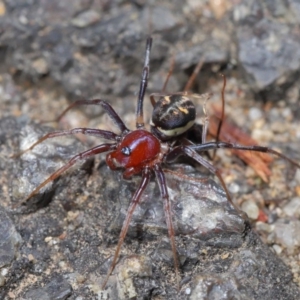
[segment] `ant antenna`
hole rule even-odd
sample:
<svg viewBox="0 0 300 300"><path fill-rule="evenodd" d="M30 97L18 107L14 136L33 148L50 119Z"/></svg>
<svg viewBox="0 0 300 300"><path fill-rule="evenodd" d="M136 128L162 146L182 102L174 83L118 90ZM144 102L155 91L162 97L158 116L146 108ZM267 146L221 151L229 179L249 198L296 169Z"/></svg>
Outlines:
<svg viewBox="0 0 300 300"><path fill-rule="evenodd" d="M163 87L161 91L161 93L164 93L170 77L171 77L172 74L174 70L175 62L175 58L173 53L171 60L171 62L169 70L165 81Z"/></svg>
<svg viewBox="0 0 300 300"><path fill-rule="evenodd" d="M217 133L216 138L216 145L219 141L219 139L222 126L224 118L225 110L225 91L227 80L226 81L226 76L224 74L220 74L223 78L223 86L221 94L222 104L222 108L220 121L218 125ZM215 158L217 149L214 149L212 160L216 159Z"/></svg>
<svg viewBox="0 0 300 300"><path fill-rule="evenodd" d="M191 89L191 88L194 83L195 79L203 65L203 59L201 59L198 63L192 74L189 79L186 85L185 84L184 92L189 92L187 91Z"/></svg>
<svg viewBox="0 0 300 300"><path fill-rule="evenodd" d="M152 37L148 37L147 40L146 45L146 49L144 65L141 79L140 83L140 87L138 95L137 109L136 114L136 127L137 129L142 128L144 128L143 104L143 102L148 82L149 72L149 68L150 54L152 43Z"/></svg>

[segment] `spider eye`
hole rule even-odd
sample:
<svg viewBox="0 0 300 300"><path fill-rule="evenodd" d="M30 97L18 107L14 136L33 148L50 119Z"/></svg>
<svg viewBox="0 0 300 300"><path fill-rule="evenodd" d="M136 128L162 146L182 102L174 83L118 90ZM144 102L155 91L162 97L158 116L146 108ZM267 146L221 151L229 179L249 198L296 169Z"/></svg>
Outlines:
<svg viewBox="0 0 300 300"><path fill-rule="evenodd" d="M123 147L121 150L122 154L127 155L125 156L129 156L131 153L131 149L130 148L126 146L127 147Z"/></svg>

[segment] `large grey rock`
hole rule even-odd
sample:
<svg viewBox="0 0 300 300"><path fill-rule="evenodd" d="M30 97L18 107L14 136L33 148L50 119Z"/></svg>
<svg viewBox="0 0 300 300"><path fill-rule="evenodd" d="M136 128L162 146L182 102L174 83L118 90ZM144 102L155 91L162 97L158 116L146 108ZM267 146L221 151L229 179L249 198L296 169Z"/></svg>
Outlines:
<svg viewBox="0 0 300 300"><path fill-rule="evenodd" d="M1 298L9 293L17 298L51 297L55 294L60 299L81 297L91 299L103 298L118 299L124 297L149 298L154 295L167 299L176 299L179 294L181 299L214 299L222 294L227 299L298 299L299 292L287 267L264 245L250 228L243 214L237 212L227 200L223 190L206 174L184 165L172 166L187 177L166 173L168 188L171 198L173 219L176 230L176 245L181 265L181 291L177 290L171 249L168 237L160 194L156 181L151 181L144 194L140 205L134 213L127 237L122 248L120 259L104 291L101 290L101 284L111 263L120 230L129 203L141 177L136 175L132 180L124 181L121 172L110 171L102 159L98 159L97 168L92 172L83 165L58 179L56 183L48 188L52 193L48 206L37 207L35 202L27 202L24 209L11 210L11 204L16 202L15 183L12 191L12 203L5 197L3 202L22 238L22 246L16 249L12 260L3 274ZM2 164L5 179L11 184L19 175L26 176L26 172L22 172L22 167L27 168L27 163L23 164L22 157L10 160L11 164ZM1 149L3 154L12 152L12 137L16 138L13 129L19 132L20 127L27 128L24 123L11 118L2 120L0 124L11 124ZM33 174L52 172L51 168L47 168L47 160L52 166L55 155L48 157L49 151L41 151L37 150L24 158L26 162L32 156L39 155L35 159L43 161L43 168L39 170L39 164L32 164ZM68 142L61 144L55 154L71 152L70 146L78 145ZM31 124L31 135L36 128ZM20 135L20 141L27 135Z"/></svg>

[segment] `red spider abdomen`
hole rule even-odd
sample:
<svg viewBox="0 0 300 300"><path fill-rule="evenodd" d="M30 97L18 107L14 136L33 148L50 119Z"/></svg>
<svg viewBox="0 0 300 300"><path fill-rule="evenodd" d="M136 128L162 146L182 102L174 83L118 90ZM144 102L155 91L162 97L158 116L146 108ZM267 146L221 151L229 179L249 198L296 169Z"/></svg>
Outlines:
<svg viewBox="0 0 300 300"><path fill-rule="evenodd" d="M108 154L106 160L108 165L111 169L122 168L134 168L141 169L145 164L150 162L155 159L160 152L160 142L154 135L149 132L145 130L139 129L131 132L127 134L118 146L116 150Z"/></svg>

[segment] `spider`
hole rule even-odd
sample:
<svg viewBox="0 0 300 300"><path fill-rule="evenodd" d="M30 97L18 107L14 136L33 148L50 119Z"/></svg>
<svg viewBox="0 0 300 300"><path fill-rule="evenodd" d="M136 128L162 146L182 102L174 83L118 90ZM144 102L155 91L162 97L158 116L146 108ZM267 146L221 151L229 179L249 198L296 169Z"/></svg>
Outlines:
<svg viewBox="0 0 300 300"><path fill-rule="evenodd" d="M166 222L173 256L176 279L178 286L180 281L179 264L175 242L175 235L172 217L170 201L163 166L174 162L181 156L186 156L205 167L219 179L231 203L231 198L220 173L208 160L199 154L220 148L225 148L270 153L286 160L300 169L299 164L286 156L270 148L256 145L252 146L245 146L217 140L206 142L206 135L208 122L206 117L203 125L195 124L196 110L186 87L184 92L169 94L164 92L151 94L150 99L153 106L153 111L150 126L150 132L145 129L143 110L143 104L149 76L149 67L152 38L148 37L146 43L146 51L137 102L136 119L136 129L132 130L128 129L122 120L109 103L101 99L77 101L65 109L57 119L59 120L68 111L75 106L86 105L100 105L120 130L120 134L105 130L89 128L76 128L69 130L52 132L45 135L27 149L17 155L21 155L47 139L67 135L80 134L94 136L111 141L96 146L76 155L33 190L22 203L26 201L37 193L50 182L54 180L78 161L87 159L101 153L108 152L106 156L106 163L111 170L123 169L123 178L128 179L135 175L141 174L141 180L131 200L120 234L111 265L101 287L104 289L117 263L123 242L126 236L133 213L138 204L145 189L154 173L159 186L163 203ZM225 80L224 82L222 100L224 101ZM198 64L195 75L202 64ZM165 85L169 77L171 72L169 72Z"/></svg>

